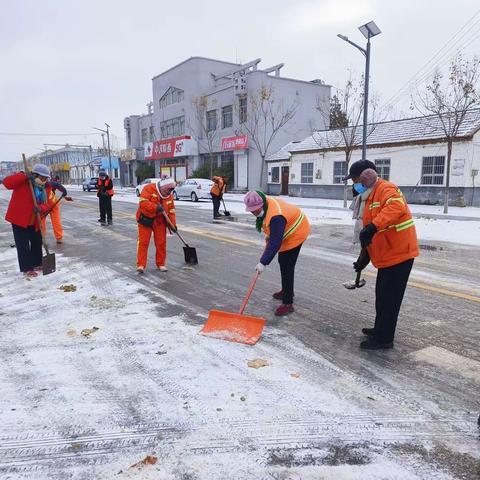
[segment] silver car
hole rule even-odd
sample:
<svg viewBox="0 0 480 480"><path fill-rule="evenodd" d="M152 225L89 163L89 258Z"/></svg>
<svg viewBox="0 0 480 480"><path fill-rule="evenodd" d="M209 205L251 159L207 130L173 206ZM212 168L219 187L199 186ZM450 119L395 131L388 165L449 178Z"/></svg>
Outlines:
<svg viewBox="0 0 480 480"><path fill-rule="evenodd" d="M174 196L175 200L184 199L188 198L192 201L196 202L200 199L211 199L210 191L214 183L210 179L195 178L191 178L186 180L176 187L174 191Z"/></svg>

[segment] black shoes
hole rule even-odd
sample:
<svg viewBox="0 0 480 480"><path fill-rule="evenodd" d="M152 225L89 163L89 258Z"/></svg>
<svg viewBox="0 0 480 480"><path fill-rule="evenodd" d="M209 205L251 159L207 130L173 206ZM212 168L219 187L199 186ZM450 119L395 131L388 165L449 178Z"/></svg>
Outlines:
<svg viewBox="0 0 480 480"><path fill-rule="evenodd" d="M364 341L360 343L360 349L367 350L381 350L392 349L393 347L393 342L388 342L384 343L380 342L374 338L370 338L370 339Z"/></svg>
<svg viewBox="0 0 480 480"><path fill-rule="evenodd" d="M362 333L367 336L373 337L375 334L375 329L373 328L362 328Z"/></svg>

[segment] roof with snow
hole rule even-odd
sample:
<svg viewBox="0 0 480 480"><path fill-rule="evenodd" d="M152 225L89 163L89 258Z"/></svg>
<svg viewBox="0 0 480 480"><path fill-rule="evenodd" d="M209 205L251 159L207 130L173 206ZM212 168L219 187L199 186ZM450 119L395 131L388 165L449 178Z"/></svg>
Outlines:
<svg viewBox="0 0 480 480"><path fill-rule="evenodd" d="M298 141L294 141L290 142L274 153L270 155L266 158L266 161L274 161L289 160L291 156L290 151L292 151L295 147L295 146L300 144L302 142Z"/></svg>
<svg viewBox="0 0 480 480"><path fill-rule="evenodd" d="M407 143L422 143L437 142L446 138L439 118L435 115L423 117L419 117L397 120L368 125L367 145L371 147ZM299 143L294 143L287 151L296 152L341 149L346 146L340 129L317 131ZM468 138L474 135L480 128L480 109L474 109L467 112L464 120L455 138ZM362 141L362 127L360 124L355 133L355 147L360 149Z"/></svg>

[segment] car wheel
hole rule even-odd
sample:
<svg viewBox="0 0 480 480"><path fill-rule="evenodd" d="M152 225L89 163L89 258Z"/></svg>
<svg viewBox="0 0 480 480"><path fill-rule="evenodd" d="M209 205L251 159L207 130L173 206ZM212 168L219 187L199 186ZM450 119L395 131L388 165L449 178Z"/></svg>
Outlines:
<svg viewBox="0 0 480 480"><path fill-rule="evenodd" d="M141 196L140 195L140 193L138 189L136 189L135 192L137 197Z"/></svg>
<svg viewBox="0 0 480 480"><path fill-rule="evenodd" d="M87 186L87 191L89 192L92 190L88 187Z"/></svg>
<svg viewBox="0 0 480 480"><path fill-rule="evenodd" d="M86 189L85 186L83 186L83 190L85 193Z"/></svg>
<svg viewBox="0 0 480 480"><path fill-rule="evenodd" d="M177 194L176 191L173 192L174 200L177 201L179 200L179 198Z"/></svg>
<svg viewBox="0 0 480 480"><path fill-rule="evenodd" d="M198 202L198 197L195 192L192 192L191 195L191 201L196 202Z"/></svg>

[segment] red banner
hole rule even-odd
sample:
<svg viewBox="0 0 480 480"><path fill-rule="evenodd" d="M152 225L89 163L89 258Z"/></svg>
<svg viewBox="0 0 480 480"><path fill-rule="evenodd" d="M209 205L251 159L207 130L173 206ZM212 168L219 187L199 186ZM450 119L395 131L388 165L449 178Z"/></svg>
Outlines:
<svg viewBox="0 0 480 480"><path fill-rule="evenodd" d="M221 139L221 146L223 151L242 150L248 148L248 138L247 134L242 136L228 137Z"/></svg>
<svg viewBox="0 0 480 480"><path fill-rule="evenodd" d="M195 154L196 148L196 142L189 136L183 136L160 140L151 143L147 143L144 145L145 153L144 158L150 160L170 158L185 156Z"/></svg>

